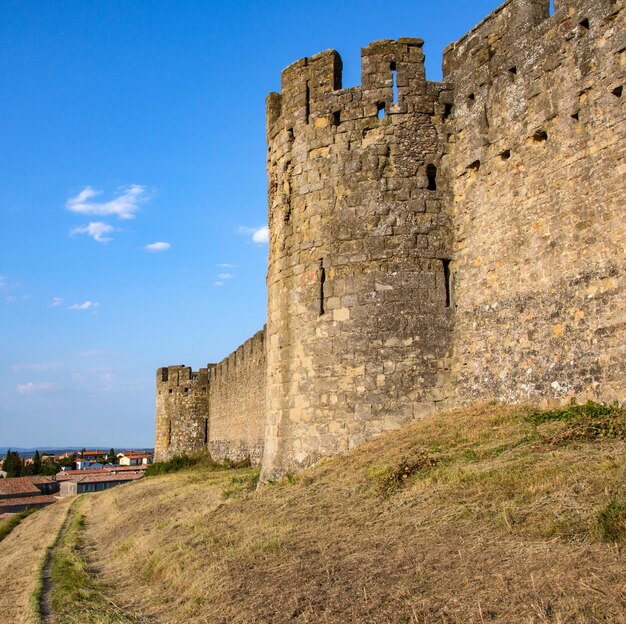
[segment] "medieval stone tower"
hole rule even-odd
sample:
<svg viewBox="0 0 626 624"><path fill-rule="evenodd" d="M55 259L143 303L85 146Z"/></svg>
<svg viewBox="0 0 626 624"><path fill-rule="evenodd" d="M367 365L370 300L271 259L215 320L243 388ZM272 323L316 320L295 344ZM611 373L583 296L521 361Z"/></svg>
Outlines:
<svg viewBox="0 0 626 624"><path fill-rule="evenodd" d="M232 355L223 362L219 384L211 366L196 374L177 366L159 370L157 376L157 458L206 446L219 457L262 457L264 479L271 479L357 445L378 434L445 407L492 399L513 402L561 402L576 399L624 400L624 277L626 140L623 85L626 68L625 0L556 0L553 16L547 0L509 0L445 52L443 83L426 81L421 39L374 42L362 51L362 86L342 90L340 56L332 50L296 62L282 73L281 92L269 94L267 113L270 248L268 278L268 320L256 358ZM172 400L171 378L180 370L192 395Z"/></svg>

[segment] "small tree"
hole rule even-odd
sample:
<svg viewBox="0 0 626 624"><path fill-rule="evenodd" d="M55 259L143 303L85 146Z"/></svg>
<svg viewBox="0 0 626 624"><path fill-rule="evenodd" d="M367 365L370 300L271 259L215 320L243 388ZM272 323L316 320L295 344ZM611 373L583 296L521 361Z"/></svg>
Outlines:
<svg viewBox="0 0 626 624"><path fill-rule="evenodd" d="M42 466L41 458L38 450L35 450L32 467L33 467L33 474L41 474L41 470Z"/></svg>
<svg viewBox="0 0 626 624"><path fill-rule="evenodd" d="M109 463L116 463L117 460L114 448L111 448L107 456L106 461Z"/></svg>

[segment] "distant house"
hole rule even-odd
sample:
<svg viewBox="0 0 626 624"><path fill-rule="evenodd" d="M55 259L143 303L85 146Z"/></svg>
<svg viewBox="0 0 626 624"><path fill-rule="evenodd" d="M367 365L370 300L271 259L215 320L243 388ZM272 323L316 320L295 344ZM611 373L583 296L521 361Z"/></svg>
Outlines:
<svg viewBox="0 0 626 624"><path fill-rule="evenodd" d="M75 462L77 471L78 470L84 470L89 468L90 464L89 460L85 459L77 459Z"/></svg>
<svg viewBox="0 0 626 624"><path fill-rule="evenodd" d="M127 452L125 453L118 453L117 457L119 462L120 466L124 466L147 465L153 462L153 453L137 452Z"/></svg>
<svg viewBox="0 0 626 624"><path fill-rule="evenodd" d="M43 476L30 476L26 477L7 478L0 480L0 514L9 513L17 513L32 508L38 508L54 503L57 499L52 495L59 492L59 484L53 477Z"/></svg>
<svg viewBox="0 0 626 624"><path fill-rule="evenodd" d="M108 451L100 450L93 450L91 451L86 451L82 452L83 459L93 460L96 461L101 460L105 460L108 455Z"/></svg>

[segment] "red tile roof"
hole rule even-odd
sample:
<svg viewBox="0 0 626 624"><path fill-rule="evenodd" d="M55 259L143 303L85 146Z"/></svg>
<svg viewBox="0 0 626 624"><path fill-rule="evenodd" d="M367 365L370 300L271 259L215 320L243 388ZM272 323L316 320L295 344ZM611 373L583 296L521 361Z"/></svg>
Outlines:
<svg viewBox="0 0 626 624"><path fill-rule="evenodd" d="M37 494L41 493L40 489L36 487L36 484L47 484L55 480L53 478L45 476L31 476L27 477L21 477L0 479L0 497L20 495Z"/></svg>
<svg viewBox="0 0 626 624"><path fill-rule="evenodd" d="M0 500L0 513L4 513L4 510L12 507L26 505L45 505L57 502L58 499L53 496L47 495L42 495L38 496L17 497Z"/></svg>

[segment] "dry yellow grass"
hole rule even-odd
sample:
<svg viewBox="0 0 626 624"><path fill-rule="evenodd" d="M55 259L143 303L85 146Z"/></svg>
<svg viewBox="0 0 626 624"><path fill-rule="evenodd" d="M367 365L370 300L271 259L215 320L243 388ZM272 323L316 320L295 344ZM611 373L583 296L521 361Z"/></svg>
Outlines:
<svg viewBox="0 0 626 624"><path fill-rule="evenodd" d="M2 581L0 585L0 624L29 624L34 621L31 597L38 581L40 567L46 554L46 550L53 542L63 522L67 508L67 503L63 502L38 511L23 520L0 544L0 570L2 570Z"/></svg>
<svg viewBox="0 0 626 624"><path fill-rule="evenodd" d="M601 541L596 519L609 500L626 497L626 440L618 438L549 444L544 441L566 430L567 422L530 423L525 411L488 406L446 414L419 422L282 482L253 491L255 469L214 472L199 467L180 473L148 479L84 498L82 552L98 585L114 603L138 620L158 624L330 623L393 624L440 623L626 623L626 568L621 547Z"/></svg>

